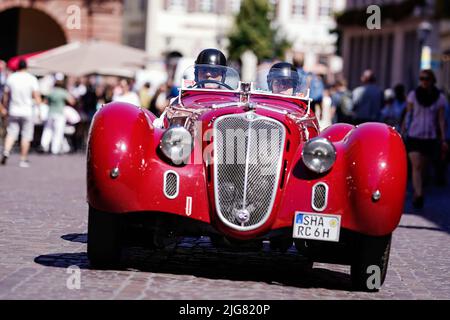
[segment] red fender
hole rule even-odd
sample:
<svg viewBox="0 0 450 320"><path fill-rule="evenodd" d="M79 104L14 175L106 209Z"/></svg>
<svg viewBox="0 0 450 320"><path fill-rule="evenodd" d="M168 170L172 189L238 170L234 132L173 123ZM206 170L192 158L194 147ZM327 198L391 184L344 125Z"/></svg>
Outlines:
<svg viewBox="0 0 450 320"><path fill-rule="evenodd" d="M380 236L389 234L396 228L402 215L407 182L407 158L404 144L399 134L393 128L381 123L368 123L358 126L343 142L347 158L348 171L351 178L347 181L349 185L349 201L354 213L352 221L354 228L369 235ZM379 191L381 195L379 201L373 200L373 193Z"/></svg>

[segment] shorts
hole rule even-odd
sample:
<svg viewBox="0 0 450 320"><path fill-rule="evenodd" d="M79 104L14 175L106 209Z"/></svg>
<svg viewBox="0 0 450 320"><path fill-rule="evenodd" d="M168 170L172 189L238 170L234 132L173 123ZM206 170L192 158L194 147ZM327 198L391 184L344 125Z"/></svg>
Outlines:
<svg viewBox="0 0 450 320"><path fill-rule="evenodd" d="M408 152L418 152L424 155L433 157L434 156L435 156L437 151L438 151L439 146L438 141L437 139L424 139L414 138L408 137L405 142L406 148Z"/></svg>
<svg viewBox="0 0 450 320"><path fill-rule="evenodd" d="M7 135L15 140L17 140L20 132L22 141L27 141L31 142L34 137L34 123L31 117L18 117L10 116L8 120Z"/></svg>

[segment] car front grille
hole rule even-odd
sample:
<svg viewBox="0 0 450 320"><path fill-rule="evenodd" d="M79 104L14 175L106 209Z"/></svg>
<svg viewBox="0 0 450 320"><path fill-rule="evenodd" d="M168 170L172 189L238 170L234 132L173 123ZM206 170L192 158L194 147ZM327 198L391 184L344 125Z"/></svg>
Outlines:
<svg viewBox="0 0 450 320"><path fill-rule="evenodd" d="M280 175L285 137L285 130L283 125L278 121L249 112L244 114L222 116L214 122L214 182L215 202L218 215L223 222L230 227L241 231L252 230L261 226L268 218L273 206Z"/></svg>

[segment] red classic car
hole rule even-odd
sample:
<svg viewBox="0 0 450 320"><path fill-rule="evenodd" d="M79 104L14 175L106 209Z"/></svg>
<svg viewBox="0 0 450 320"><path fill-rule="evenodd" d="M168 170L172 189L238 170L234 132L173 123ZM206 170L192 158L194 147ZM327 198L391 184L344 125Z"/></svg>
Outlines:
<svg viewBox="0 0 450 320"><path fill-rule="evenodd" d="M158 118L148 110L124 103L110 103L101 108L95 116L90 130L87 163L87 185L89 210L88 241L88 255L92 266L106 268L119 262L124 230L130 224L142 226L155 246L162 246L171 235L210 236L214 245L232 245L236 247L269 241L272 250L287 250L293 243L300 254L314 261L351 265L351 280L356 289L376 291L384 281L387 270L392 233L398 225L402 212L406 186L406 155L402 139L393 128L381 123L366 123L361 125L337 124L320 131L308 94L285 95L259 90L254 83L240 82L237 72L227 67L225 81L207 80L197 84L192 78L192 69L185 74L179 96L173 100L162 116Z"/></svg>

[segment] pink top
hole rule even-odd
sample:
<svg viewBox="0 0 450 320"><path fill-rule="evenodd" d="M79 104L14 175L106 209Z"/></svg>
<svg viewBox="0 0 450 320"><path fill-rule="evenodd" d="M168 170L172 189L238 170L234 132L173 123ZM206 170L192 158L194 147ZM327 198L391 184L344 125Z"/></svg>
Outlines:
<svg viewBox="0 0 450 320"><path fill-rule="evenodd" d="M411 91L408 96L407 101L413 104L412 114L407 115L407 117L410 117L409 127L407 133L408 137L423 139L437 139L438 123L438 113L439 109L444 108L446 104L446 100L445 96L441 93L438 99L434 104L429 107L424 107L417 101L415 91Z"/></svg>

